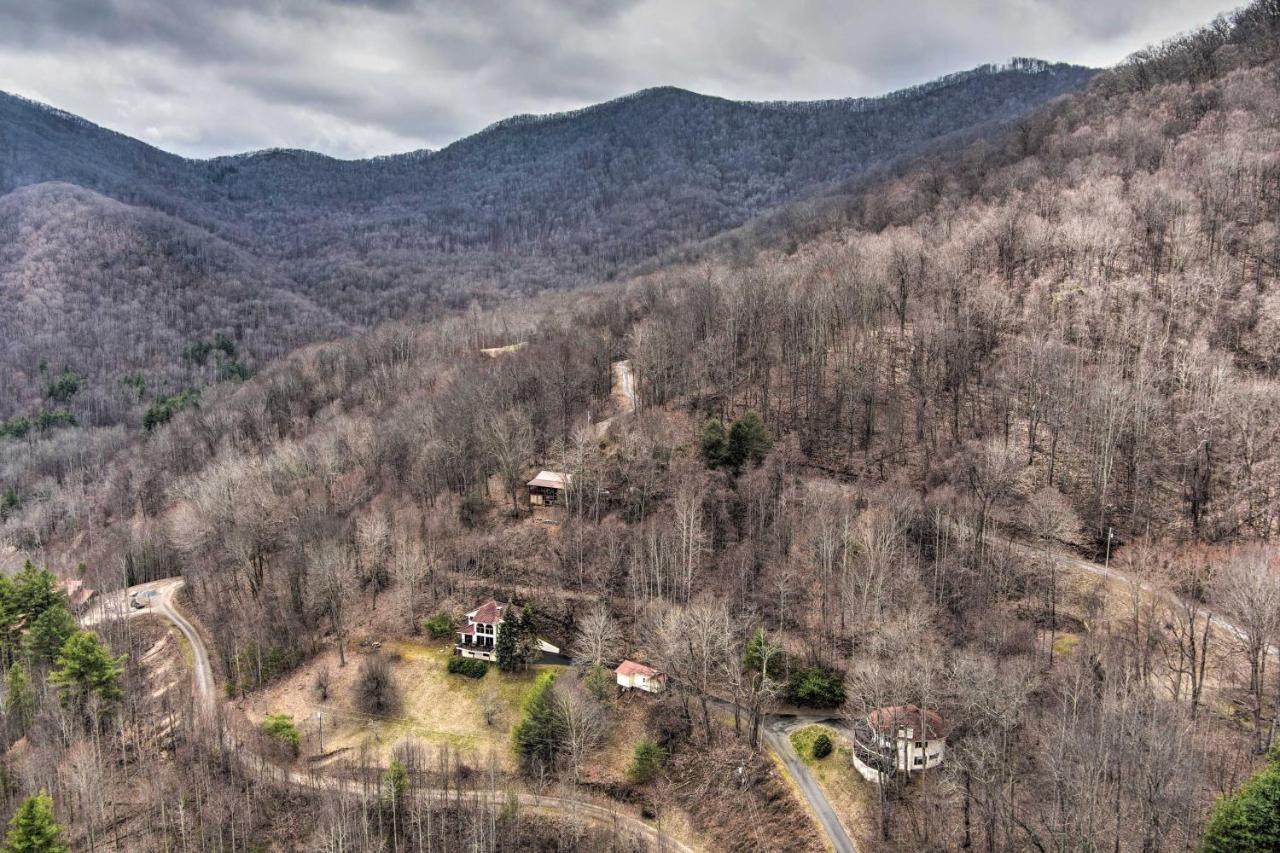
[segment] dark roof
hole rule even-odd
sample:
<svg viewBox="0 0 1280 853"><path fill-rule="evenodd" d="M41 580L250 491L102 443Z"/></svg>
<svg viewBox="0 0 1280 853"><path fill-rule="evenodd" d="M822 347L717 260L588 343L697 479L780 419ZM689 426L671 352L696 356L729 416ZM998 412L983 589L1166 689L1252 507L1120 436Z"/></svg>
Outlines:
<svg viewBox="0 0 1280 853"><path fill-rule="evenodd" d="M868 715L868 722L885 737L894 736L899 728L907 727L913 729L913 739L926 740L945 738L951 728L940 715L930 710L923 710L913 703L903 706L894 706L881 708L873 711Z"/></svg>

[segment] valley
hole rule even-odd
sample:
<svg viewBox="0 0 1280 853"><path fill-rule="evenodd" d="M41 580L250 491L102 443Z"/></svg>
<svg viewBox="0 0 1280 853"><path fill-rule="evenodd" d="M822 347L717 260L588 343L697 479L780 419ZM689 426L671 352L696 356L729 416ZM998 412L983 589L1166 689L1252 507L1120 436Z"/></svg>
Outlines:
<svg viewBox="0 0 1280 853"><path fill-rule="evenodd" d="M796 104L737 102L661 87L571 113L509 119L441 150L351 162L293 150L189 161L36 104L0 97L0 479L0 733L10 833L44 833L68 850L215 851L950 851L1249 851L1280 837L1270 802L1279 774L1280 529L1280 3L1260 0L1100 71L1027 59L965 72L881 98Z"/></svg>

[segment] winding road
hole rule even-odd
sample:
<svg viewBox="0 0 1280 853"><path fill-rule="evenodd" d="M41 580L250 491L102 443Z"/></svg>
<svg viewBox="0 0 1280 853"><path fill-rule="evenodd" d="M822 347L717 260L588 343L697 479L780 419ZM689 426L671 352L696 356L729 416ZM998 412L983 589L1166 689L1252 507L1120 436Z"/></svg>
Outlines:
<svg viewBox="0 0 1280 853"><path fill-rule="evenodd" d="M82 618L82 625L89 627L109 619L138 617L152 615L166 619L178 629L192 650L193 687L198 711L210 721L217 716L218 700L208 651L200 634L174 604L174 597L186 583L179 577L137 585L126 590L102 596ZM624 828L635 836L648 842L653 850L680 853L696 853L693 848L666 834L659 828L645 821L596 804L564 797L520 792L516 796L521 805L536 811L549 812L587 819L606 828ZM309 789L339 790L364 795L368 787L357 781L297 771L260 759L253 767L280 782ZM503 807L510 797L506 791L471 791L467 794L491 806ZM426 796L441 796L455 792L423 791ZM244 749L233 747L231 751L242 758L249 754ZM132 606L134 599L144 604L141 608Z"/></svg>
<svg viewBox="0 0 1280 853"><path fill-rule="evenodd" d="M192 650L193 687L200 712L210 719L216 715L219 701L207 647L196 628L175 605L174 600L184 583L183 578L171 578L135 586L124 592L102 596L81 620L88 627L107 619L157 615L174 624ZM795 728L815 723L840 727L840 721L829 717L781 715L766 715L763 726L763 739L792 778L835 853L856 853L855 844L815 778L794 750L788 733ZM540 811L574 815L608 827L625 826L627 830L651 844L654 849L693 853L694 848L666 835L649 823L595 804L556 796L521 793L517 796L522 805ZM353 792L365 792L358 782L292 770L262 761L260 767L282 782L314 789L349 789ZM1171 595L1142 580L1108 566L1099 565L1059 550L1050 554L1065 567L1129 584L1154 595ZM987 541L1027 553L1041 553L1031 546L992 533ZM506 803L507 794L498 790L471 793L492 806ZM1244 632L1215 611L1213 620L1225 631L1239 637ZM130 606L135 597L146 605L140 608Z"/></svg>

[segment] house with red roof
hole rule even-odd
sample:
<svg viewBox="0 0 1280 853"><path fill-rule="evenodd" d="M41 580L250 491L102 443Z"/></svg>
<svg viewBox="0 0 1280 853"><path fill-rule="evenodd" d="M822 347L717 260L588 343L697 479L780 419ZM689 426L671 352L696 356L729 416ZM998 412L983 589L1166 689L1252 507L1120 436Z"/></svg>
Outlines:
<svg viewBox="0 0 1280 853"><path fill-rule="evenodd" d="M945 758L946 737L951 728L936 711L923 709L914 704L880 708L873 711L867 717L877 747L886 757L893 756L897 771L910 773L941 765Z"/></svg>
<svg viewBox="0 0 1280 853"><path fill-rule="evenodd" d="M474 610L467 613L465 617L465 623L457 629L458 642L455 646L456 653L464 657L475 658L493 662L497 662L497 639L506 619L519 619L520 610L511 604L499 604L495 599L490 599ZM538 648L545 654L559 655L559 648L538 637Z"/></svg>
<svg viewBox="0 0 1280 853"><path fill-rule="evenodd" d="M616 678L618 685L624 689L638 689L646 692L657 693L665 689L666 683L666 676L652 667L630 660L623 660L615 671Z"/></svg>

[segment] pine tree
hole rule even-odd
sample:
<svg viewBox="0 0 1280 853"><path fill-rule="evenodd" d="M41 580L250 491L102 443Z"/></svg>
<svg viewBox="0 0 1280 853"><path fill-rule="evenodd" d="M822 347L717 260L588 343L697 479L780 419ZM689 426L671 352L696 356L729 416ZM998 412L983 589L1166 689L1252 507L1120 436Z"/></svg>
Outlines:
<svg viewBox="0 0 1280 853"><path fill-rule="evenodd" d="M667 756L665 751L650 740L646 738L636 745L633 756L633 760L627 772L628 777L633 784L644 784L657 776L666 760Z"/></svg>
<svg viewBox="0 0 1280 853"><path fill-rule="evenodd" d="M523 668L523 664L521 644L521 628L520 619L513 616L504 620L498 627L498 633L495 645L495 653L498 667L501 671L510 672Z"/></svg>
<svg viewBox="0 0 1280 853"><path fill-rule="evenodd" d="M11 667L6 678L4 704L5 714L18 733L25 734L35 712L35 695L31 685L30 674L25 663L19 661Z"/></svg>
<svg viewBox="0 0 1280 853"><path fill-rule="evenodd" d="M716 418L710 418L705 423L701 440L701 454L707 466L714 468L723 464L727 448L727 436L723 422Z"/></svg>
<svg viewBox="0 0 1280 853"><path fill-rule="evenodd" d="M57 591L55 578L48 570L39 568L27 560L21 571L15 576L13 592L15 609L29 620L33 620L45 611L56 604L65 603L62 595Z"/></svg>
<svg viewBox="0 0 1280 853"><path fill-rule="evenodd" d="M725 456L726 463L737 473L746 463L760 464L771 445L763 422L754 411L748 411L734 422L730 428Z"/></svg>
<svg viewBox="0 0 1280 853"><path fill-rule="evenodd" d="M532 605L524 609L519 618L520 624L519 634L517 642L521 671L538 662L541 656L541 651L538 641Z"/></svg>
<svg viewBox="0 0 1280 853"><path fill-rule="evenodd" d="M1236 793L1223 796L1215 806L1206 829L1202 849L1208 853L1234 853L1238 851L1280 850L1280 751L1273 749L1266 767L1242 785Z"/></svg>
<svg viewBox="0 0 1280 853"><path fill-rule="evenodd" d="M25 800L10 821L2 853L68 853L69 848L62 840L62 827L55 822L52 799L43 791Z"/></svg>
<svg viewBox="0 0 1280 853"><path fill-rule="evenodd" d="M108 704L118 701L122 696L120 681L124 657L113 658L105 645L94 632L81 632L74 633L66 642L57 657L56 666L50 677L51 682L59 687L64 705L71 707L83 707L90 695L97 695L102 702Z"/></svg>
<svg viewBox="0 0 1280 853"><path fill-rule="evenodd" d="M526 769L548 769L553 763L560 744L560 726L557 715L554 688L554 673L545 670L539 677L524 704L522 719L513 732L515 747Z"/></svg>
<svg viewBox="0 0 1280 853"><path fill-rule="evenodd" d="M402 807L408 790L409 779L407 771L403 763L394 757L390 763L384 778L387 799L393 809L398 810Z"/></svg>
<svg viewBox="0 0 1280 853"><path fill-rule="evenodd" d="M74 617L66 607L59 602L48 608L35 619L26 638L26 648L28 653L35 661L52 662L56 657L66 642L77 630L77 623Z"/></svg>

